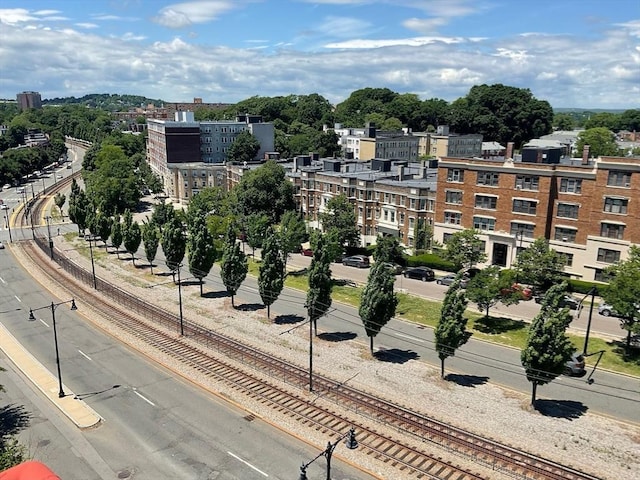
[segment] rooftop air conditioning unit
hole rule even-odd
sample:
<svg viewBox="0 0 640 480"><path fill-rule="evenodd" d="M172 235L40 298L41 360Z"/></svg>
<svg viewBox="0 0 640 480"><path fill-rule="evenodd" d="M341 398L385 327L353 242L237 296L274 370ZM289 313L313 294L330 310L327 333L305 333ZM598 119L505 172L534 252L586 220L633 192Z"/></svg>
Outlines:
<svg viewBox="0 0 640 480"><path fill-rule="evenodd" d="M625 183L625 187L628 187L626 188L630 187L630 183Z"/></svg>
<svg viewBox="0 0 640 480"><path fill-rule="evenodd" d="M562 237L562 241L565 242L569 241L568 240L568 237Z"/></svg>
<svg viewBox="0 0 640 480"><path fill-rule="evenodd" d="M522 186L518 185L514 188L516 188L516 190L521 190L522 188Z"/></svg>

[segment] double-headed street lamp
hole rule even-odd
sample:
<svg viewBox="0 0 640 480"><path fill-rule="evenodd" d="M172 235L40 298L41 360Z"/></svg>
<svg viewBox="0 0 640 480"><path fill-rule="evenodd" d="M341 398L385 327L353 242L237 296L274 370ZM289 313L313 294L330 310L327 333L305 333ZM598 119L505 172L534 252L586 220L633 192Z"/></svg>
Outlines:
<svg viewBox="0 0 640 480"><path fill-rule="evenodd" d="M334 450L341 440L345 439L345 445L350 449L355 449L359 446L355 436L355 429L352 427L348 432L337 439L334 443L328 442L327 446L324 451L323 451L310 461L301 465L299 480L308 480L306 473L307 467L319 458L324 456L327 461L326 480L331 480L331 458Z"/></svg>
<svg viewBox="0 0 640 480"><path fill-rule="evenodd" d="M56 325L55 310L57 306L69 303L71 303L70 310L78 310L74 299L63 302L55 303L53 302L49 305L33 309L30 309L29 320L35 320L34 312L40 310L44 309L49 308L51 309L53 324L54 338L56 358L57 370L59 385L59 390L58 397L61 398L65 396L64 390L63 389L61 373L57 335Z"/></svg>

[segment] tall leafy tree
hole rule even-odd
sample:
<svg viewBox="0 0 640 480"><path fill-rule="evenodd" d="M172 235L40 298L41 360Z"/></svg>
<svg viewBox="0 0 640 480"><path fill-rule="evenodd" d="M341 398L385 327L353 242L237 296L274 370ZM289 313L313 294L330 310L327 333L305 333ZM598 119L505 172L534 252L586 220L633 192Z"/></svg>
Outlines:
<svg viewBox="0 0 640 480"><path fill-rule="evenodd" d="M561 299L565 294L567 284L563 282L552 287L545 294L539 314L534 318L530 326L526 344L521 353L521 361L526 373L527 379L532 383L532 391L531 404L535 404L537 386L547 384L564 372L566 362L570 359L575 349L565 332L571 321L572 317L567 307L559 308Z"/></svg>
<svg viewBox="0 0 640 480"><path fill-rule="evenodd" d="M579 133L576 145L577 154L581 156L585 145L589 145L589 157L610 156L615 156L620 155L620 148L617 144L613 132L607 128L603 127L597 127L593 128L590 128Z"/></svg>
<svg viewBox="0 0 640 480"><path fill-rule="evenodd" d="M431 249L432 242L433 236L433 228L428 224L427 220L423 218L419 218L415 224L414 230L415 246L416 250L427 250Z"/></svg>
<svg viewBox="0 0 640 480"><path fill-rule="evenodd" d="M152 221L142 225L142 239L147 260L151 269L151 273L153 276L153 262L156 256L160 240L159 230L156 224Z"/></svg>
<svg viewBox="0 0 640 480"><path fill-rule="evenodd" d="M554 250L549 247L549 241L542 237L535 240L530 246L519 253L515 263L515 267L519 278L524 279L530 284L534 286L538 289L544 291L558 282L567 259Z"/></svg>
<svg viewBox="0 0 640 480"><path fill-rule="evenodd" d="M167 204L164 200L155 205L152 213L151 220L159 229L162 234L164 226L168 223L171 218L175 216L175 210L171 204Z"/></svg>
<svg viewBox="0 0 640 480"><path fill-rule="evenodd" d="M54 198L54 202L58 208L60 213L61 217L64 217L64 214L62 208L64 205L66 201L66 196L61 193L57 193Z"/></svg>
<svg viewBox="0 0 640 480"><path fill-rule="evenodd" d="M398 298L394 292L395 275L381 263L375 263L369 274L367 282L362 293L359 309L359 314L363 323L366 333L370 340L370 351L373 355L373 339L390 320L394 316L398 302Z"/></svg>
<svg viewBox="0 0 640 480"><path fill-rule="evenodd" d="M104 214L102 211L98 211L95 221L96 227L96 232L102 240L106 251L107 249L107 240L111 234L112 223L112 219Z"/></svg>
<svg viewBox="0 0 640 480"><path fill-rule="evenodd" d="M230 147L227 150L227 156L230 161L235 162L249 162L255 160L258 152L260 148L260 144L254 135L245 130L237 135Z"/></svg>
<svg viewBox="0 0 640 480"><path fill-rule="evenodd" d="M627 331L626 349L629 353L632 334L636 334L640 333L640 247L632 245L629 251L629 255L628 259L620 262L608 268L607 272L610 278L609 283L602 291L601 295L605 302L610 305L617 313L621 321L621 327Z"/></svg>
<svg viewBox="0 0 640 480"><path fill-rule="evenodd" d="M246 217L244 221L247 242L252 249L252 253L255 254L255 248L263 248L263 243L266 237L271 222L270 217L264 214L255 213Z"/></svg>
<svg viewBox="0 0 640 480"><path fill-rule="evenodd" d="M287 259L290 253L297 252L303 242L304 243L308 236L305 223L301 216L298 212L290 210L284 213L281 219L280 225L278 233L280 243L282 250L284 265L286 270Z"/></svg>
<svg viewBox="0 0 640 480"><path fill-rule="evenodd" d="M460 276L458 276L448 290L443 301L440 318L434 332L435 340L435 347L441 362L441 377L444 378L444 367L445 359L450 356L454 356L456 350L467 342L471 335L466 329L467 319L463 316L467 306L467 301L460 285Z"/></svg>
<svg viewBox="0 0 640 480"><path fill-rule="evenodd" d="M132 262L135 266L135 254L140 246L141 240L141 231L138 222L134 221L129 225L129 227L123 230L123 242L126 250L131 256Z"/></svg>
<svg viewBox="0 0 640 480"><path fill-rule="evenodd" d="M220 268L220 274L227 291L231 296L232 306L235 306L234 301L235 294L246 277L248 270L248 265L247 258L241 250L238 242L236 241L235 232L230 224L226 237L226 241Z"/></svg>
<svg viewBox="0 0 640 480"><path fill-rule="evenodd" d="M277 234L271 229L269 229L263 246L262 255L262 260L260 264L258 280L259 292L262 300L267 309L267 317L270 318L270 306L276 301L283 289L285 272L280 243Z"/></svg>
<svg viewBox="0 0 640 480"><path fill-rule="evenodd" d="M373 257L376 262L388 262L401 264L404 263L403 253L403 249L396 237L378 235L375 248L373 252Z"/></svg>
<svg viewBox="0 0 640 480"><path fill-rule="evenodd" d="M323 231L327 232L334 229L337 233L340 247L354 247L360 244L360 240L354 208L345 195L341 194L330 199L327 203L326 210L320 214L320 221L322 225Z"/></svg>
<svg viewBox="0 0 640 480"><path fill-rule="evenodd" d="M216 259L216 250L214 244L214 240L206 225L205 214L201 213L194 217L189 226L189 235L187 244L189 267L191 275L198 279L200 283L200 297L203 293L203 280L209 273Z"/></svg>
<svg viewBox="0 0 640 480"><path fill-rule="evenodd" d="M116 215L113 220L111 230L111 243L115 250L117 255L119 259L119 250L123 240L123 234L122 225L120 221L120 216Z"/></svg>
<svg viewBox="0 0 640 480"><path fill-rule="evenodd" d="M240 215L246 217L254 213L268 215L273 224L277 224L285 211L295 209L292 183L287 179L284 168L270 159L257 169L246 171L238 185L232 189L237 200L237 207Z"/></svg>
<svg viewBox="0 0 640 480"><path fill-rule="evenodd" d="M453 263L458 269L463 268L472 268L477 264L486 260L487 256L483 249L483 243L474 229L466 229L454 233L446 243L446 249L444 253L446 259Z"/></svg>
<svg viewBox="0 0 640 480"><path fill-rule="evenodd" d="M69 217L71 221L77 224L78 228L78 233L81 234L87 227L87 217L90 207L89 199L83 190L79 190L75 196L73 202L70 203L69 212Z"/></svg>
<svg viewBox="0 0 640 480"><path fill-rule="evenodd" d="M305 305L309 317L309 321L313 323L315 334L317 336L317 320L326 314L331 305L332 301L331 295L332 289L331 272L330 268L331 258L330 254L326 248L325 240L321 234L315 242L311 263L308 274L308 290Z"/></svg>
<svg viewBox="0 0 640 480"><path fill-rule="evenodd" d="M175 273L180 267L185 255L186 245L186 236L182 222L176 215L169 220L162 233L161 242L162 249L165 257L165 263L171 272L175 279Z"/></svg>

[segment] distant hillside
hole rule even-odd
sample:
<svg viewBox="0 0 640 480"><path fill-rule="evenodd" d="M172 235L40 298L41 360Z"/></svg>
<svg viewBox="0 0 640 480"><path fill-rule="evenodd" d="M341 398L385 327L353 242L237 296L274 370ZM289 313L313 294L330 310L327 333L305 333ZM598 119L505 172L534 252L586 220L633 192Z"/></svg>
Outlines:
<svg viewBox="0 0 640 480"><path fill-rule="evenodd" d="M121 111L136 107L146 106L152 104L158 107L162 106L165 102L158 99L151 99L143 96L133 95L101 94L91 94L78 98L74 97L70 97L47 99L42 100L43 105L52 105L77 104L84 105L109 111Z"/></svg>
<svg viewBox="0 0 640 480"><path fill-rule="evenodd" d="M554 113L610 113L619 114L624 112L630 109L609 109L587 108L553 108Z"/></svg>

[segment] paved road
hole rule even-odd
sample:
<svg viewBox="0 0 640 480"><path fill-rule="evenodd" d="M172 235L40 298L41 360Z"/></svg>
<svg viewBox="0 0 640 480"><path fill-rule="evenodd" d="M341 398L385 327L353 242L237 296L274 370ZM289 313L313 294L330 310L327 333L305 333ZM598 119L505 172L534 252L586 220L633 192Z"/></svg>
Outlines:
<svg viewBox="0 0 640 480"><path fill-rule="evenodd" d="M205 479L244 480L296 478L301 462L314 458L319 451L269 426L258 418L248 421L245 412L237 409L151 363L93 327L82 317L83 301L77 300L78 311L72 313L65 304L55 308L62 376L66 389L81 397L106 420L96 429L79 431L43 397L0 351L0 365L8 370L0 379L8 391L2 397L9 405L31 416L30 426L21 432L20 438L29 448L30 455L48 464L61 478L104 479L122 478L153 479ZM67 299L56 299L46 292L15 262L7 250L0 252L0 320L23 345L52 372L56 373L51 311L48 307L35 312L36 321L29 321L29 310ZM372 480L370 477L341 464L336 456L332 470L336 479ZM319 478L324 472L323 458L308 468L312 478Z"/></svg>

